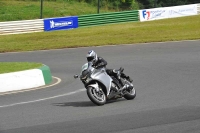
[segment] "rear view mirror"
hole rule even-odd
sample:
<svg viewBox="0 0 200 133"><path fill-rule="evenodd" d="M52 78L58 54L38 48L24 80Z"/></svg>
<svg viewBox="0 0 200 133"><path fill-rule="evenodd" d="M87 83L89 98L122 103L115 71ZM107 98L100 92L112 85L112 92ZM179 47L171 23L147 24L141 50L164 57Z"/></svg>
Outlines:
<svg viewBox="0 0 200 133"><path fill-rule="evenodd" d="M76 80L79 76L78 75L74 75L74 77Z"/></svg>

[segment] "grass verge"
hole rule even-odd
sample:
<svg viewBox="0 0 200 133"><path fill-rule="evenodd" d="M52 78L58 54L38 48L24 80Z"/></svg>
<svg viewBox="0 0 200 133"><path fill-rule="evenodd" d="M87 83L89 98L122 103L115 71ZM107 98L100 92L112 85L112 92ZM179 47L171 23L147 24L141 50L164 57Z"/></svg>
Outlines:
<svg viewBox="0 0 200 133"><path fill-rule="evenodd" d="M42 65L41 63L37 63L23 62L0 62L0 69L1 67L0 72L0 74L12 72L21 71L25 70L38 68L42 66Z"/></svg>
<svg viewBox="0 0 200 133"><path fill-rule="evenodd" d="M33 33L28 34L10 35L0 36L0 52L29 51L40 50L57 49L77 47L83 47L108 45L127 44L141 43L150 42L175 41L182 40L191 40L200 39L200 15L195 16L177 18L161 20L146 22L136 22L124 23L108 25L88 27L75 29L71 30L67 30L47 32Z"/></svg>
<svg viewBox="0 0 200 133"><path fill-rule="evenodd" d="M30 1L32 0L0 0L0 21L10 21L23 20L34 19L38 19L40 18L41 2L40 0ZM44 0L43 3L43 18L63 17L64 16L74 16L88 14L93 14L97 13L97 7L84 2L78 2L71 0L68 1L66 0L48 1ZM105 12L110 12L113 10L102 9L102 7L100 13Z"/></svg>

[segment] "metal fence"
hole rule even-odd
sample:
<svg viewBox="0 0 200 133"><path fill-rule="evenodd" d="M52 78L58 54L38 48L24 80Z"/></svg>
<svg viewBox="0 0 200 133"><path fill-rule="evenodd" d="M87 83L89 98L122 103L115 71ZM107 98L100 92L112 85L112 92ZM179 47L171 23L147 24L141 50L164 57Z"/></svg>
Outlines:
<svg viewBox="0 0 200 133"><path fill-rule="evenodd" d="M17 21L1 22L0 23L0 35L15 34L27 33L34 32L39 32L44 31L44 28L43 19L37 19L35 20L31 20Z"/></svg>

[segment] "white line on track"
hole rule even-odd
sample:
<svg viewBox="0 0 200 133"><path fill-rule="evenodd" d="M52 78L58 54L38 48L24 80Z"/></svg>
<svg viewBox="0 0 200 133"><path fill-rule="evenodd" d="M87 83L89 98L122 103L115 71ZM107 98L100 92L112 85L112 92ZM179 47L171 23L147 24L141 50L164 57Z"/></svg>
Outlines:
<svg viewBox="0 0 200 133"><path fill-rule="evenodd" d="M4 105L0 106L0 108L11 107L12 106L21 105L25 104L38 102L52 99L56 98L70 95L80 92L87 90L84 88L85 89L80 89L76 91L71 92L59 95L54 96L41 99L31 101L23 102L15 103L7 105Z"/></svg>

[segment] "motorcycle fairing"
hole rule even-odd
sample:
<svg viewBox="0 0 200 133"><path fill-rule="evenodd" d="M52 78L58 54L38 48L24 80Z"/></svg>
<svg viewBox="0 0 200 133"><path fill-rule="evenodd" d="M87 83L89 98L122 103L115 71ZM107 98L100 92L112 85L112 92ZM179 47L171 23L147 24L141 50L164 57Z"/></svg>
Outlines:
<svg viewBox="0 0 200 133"><path fill-rule="evenodd" d="M94 73L91 75L92 79L96 80L100 82L105 85L105 86L107 90L107 94L108 96L111 88L111 85L112 81L113 81L111 77L106 73L105 68L100 68L102 69L96 69Z"/></svg>

